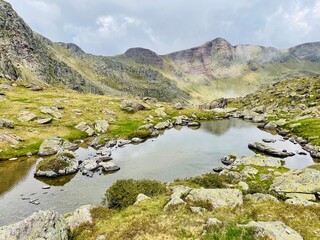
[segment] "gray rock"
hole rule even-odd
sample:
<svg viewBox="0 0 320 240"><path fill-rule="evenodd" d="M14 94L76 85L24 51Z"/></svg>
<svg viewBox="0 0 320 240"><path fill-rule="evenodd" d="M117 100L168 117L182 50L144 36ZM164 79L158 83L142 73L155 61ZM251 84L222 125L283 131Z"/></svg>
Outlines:
<svg viewBox="0 0 320 240"><path fill-rule="evenodd" d="M306 168L302 170L292 170L288 172L284 173L280 176L276 177L273 181L272 186L271 184L270 190L273 190L277 192L284 193L302 193L315 194L319 191L320 187L320 171L315 169L310 168Z"/></svg>
<svg viewBox="0 0 320 240"><path fill-rule="evenodd" d="M180 115L182 116L173 117L174 120L175 118L174 125L185 125L189 122L189 118L184 115Z"/></svg>
<svg viewBox="0 0 320 240"><path fill-rule="evenodd" d="M173 108L177 110L180 110L184 109L183 105L179 102L175 104Z"/></svg>
<svg viewBox="0 0 320 240"><path fill-rule="evenodd" d="M134 143L139 143L143 142L143 139L136 137L135 137L130 140Z"/></svg>
<svg viewBox="0 0 320 240"><path fill-rule="evenodd" d="M243 198L242 193L240 190L234 189L192 189L186 198L188 200L193 201L191 202L203 201L207 201L212 204L213 208L222 207L232 207L232 208L243 204Z"/></svg>
<svg viewBox="0 0 320 240"><path fill-rule="evenodd" d="M58 152L56 155L51 157L51 159L43 159L38 163L36 172L34 174L35 176L40 177L55 177L67 175L75 173L78 171L78 161L75 157L73 153L74 152L66 151L61 151L63 152ZM61 166L58 170L55 166L57 166L56 165ZM45 162L50 161L51 166ZM61 162L65 163L63 164L65 165L61 165Z"/></svg>
<svg viewBox="0 0 320 240"><path fill-rule="evenodd" d="M186 205L186 202L184 201L180 198L179 198L173 197L175 198L171 198L171 200L165 205L164 210L165 211L169 210L170 207L180 205Z"/></svg>
<svg viewBox="0 0 320 240"><path fill-rule="evenodd" d="M284 202L288 204L295 205L306 206L317 205L317 203L309 201L305 199L299 198L292 198L288 199Z"/></svg>
<svg viewBox="0 0 320 240"><path fill-rule="evenodd" d="M213 112L217 114L227 114L232 113L237 111L237 108L215 108L211 110Z"/></svg>
<svg viewBox="0 0 320 240"><path fill-rule="evenodd" d="M4 128L14 128L14 122L10 120L6 119L0 119L0 129L1 127Z"/></svg>
<svg viewBox="0 0 320 240"><path fill-rule="evenodd" d="M118 139L118 147L122 147L123 146L131 143L131 140L120 139L119 141Z"/></svg>
<svg viewBox="0 0 320 240"><path fill-rule="evenodd" d="M260 180L263 181L269 180L273 178L273 175L271 174L260 174Z"/></svg>
<svg viewBox="0 0 320 240"><path fill-rule="evenodd" d="M165 111L165 108L163 107L159 107L161 108L157 108L155 111L156 115L161 118L166 118L168 116Z"/></svg>
<svg viewBox="0 0 320 240"><path fill-rule="evenodd" d="M185 196L187 196L192 189L189 187L180 185L178 186L174 186L172 189L172 193L171 198L180 198L184 195Z"/></svg>
<svg viewBox="0 0 320 240"><path fill-rule="evenodd" d="M149 197L144 194L140 193L140 195L139 193L134 204L137 204L143 201L150 199L150 197Z"/></svg>
<svg viewBox="0 0 320 240"><path fill-rule="evenodd" d="M42 143L39 149L38 155L43 156L47 156L55 154L59 152L59 151L72 150L76 150L79 146L70 142L69 141L59 137L52 137L54 138L47 139Z"/></svg>
<svg viewBox="0 0 320 240"><path fill-rule="evenodd" d="M83 132L87 133L88 136L92 136L96 133L95 132L87 123L83 122L79 123L79 124L75 126L75 128Z"/></svg>
<svg viewBox="0 0 320 240"><path fill-rule="evenodd" d="M35 120L38 117L35 114L28 111L25 111L21 112L18 116L18 120L22 122L27 122Z"/></svg>
<svg viewBox="0 0 320 240"><path fill-rule="evenodd" d="M262 143L256 142L254 143L252 143L248 144L249 149L254 149L252 150L256 151L272 156L277 157L281 157L283 158L295 155L294 153L285 151L286 150L278 150L272 147L266 145Z"/></svg>
<svg viewBox="0 0 320 240"><path fill-rule="evenodd" d="M0 228L0 240L12 240L16 239L22 240L39 239L62 240L68 240L68 228L66 222L62 216L55 212L51 211L39 211L34 213L29 217L24 220L14 224L6 226Z"/></svg>
<svg viewBox="0 0 320 240"><path fill-rule="evenodd" d="M252 121L254 123L262 123L267 121L266 117L262 115L256 115L258 116L253 116Z"/></svg>
<svg viewBox="0 0 320 240"><path fill-rule="evenodd" d="M109 125L108 121L104 120L96 120L95 123L95 130L98 132L102 133L106 133L109 127Z"/></svg>
<svg viewBox="0 0 320 240"><path fill-rule="evenodd" d="M257 193L253 193L255 194L251 194L245 195L245 199L259 203L266 201L271 201L278 202L278 199L271 195L267 194Z"/></svg>
<svg viewBox="0 0 320 240"><path fill-rule="evenodd" d="M89 222L87 223L92 223L93 219L92 221L91 210L95 207L92 205L84 205L77 209L71 214L68 214L68 215L65 219L71 231L72 231L79 226L84 223Z"/></svg>
<svg viewBox="0 0 320 240"><path fill-rule="evenodd" d="M106 147L107 147L111 148L117 145L117 140L113 139L114 140L110 140L106 145Z"/></svg>
<svg viewBox="0 0 320 240"><path fill-rule="evenodd" d="M276 122L272 121L268 122L264 127L265 129L270 130L275 130L278 126L278 124Z"/></svg>
<svg viewBox="0 0 320 240"><path fill-rule="evenodd" d="M296 198L308 200L312 201L316 201L316 194L312 193L311 194L299 193L287 193L284 195L288 198Z"/></svg>
<svg viewBox="0 0 320 240"><path fill-rule="evenodd" d="M249 185L245 182L241 181L237 184L241 187L242 190L247 191L249 189Z"/></svg>
<svg viewBox="0 0 320 240"><path fill-rule="evenodd" d="M191 212L199 214L202 214L207 211L205 208L199 207L190 207Z"/></svg>
<svg viewBox="0 0 320 240"><path fill-rule="evenodd" d="M208 220L206 222L206 226L218 226L222 225L222 222L216 218L208 218Z"/></svg>
<svg viewBox="0 0 320 240"><path fill-rule="evenodd" d="M105 172L112 172L120 170L120 167L116 165L112 162L108 161L110 162L102 162L97 165L103 168L101 169Z"/></svg>
<svg viewBox="0 0 320 240"><path fill-rule="evenodd" d="M153 127L157 130L163 130L167 128L172 128L173 125L170 120L168 120L164 122L160 122Z"/></svg>
<svg viewBox="0 0 320 240"><path fill-rule="evenodd" d="M189 127L199 127L201 125L200 122L199 122L193 121L195 122L190 122L186 125Z"/></svg>
<svg viewBox="0 0 320 240"><path fill-rule="evenodd" d="M248 165L265 166L278 168L281 167L283 165L283 161L279 158L270 157L268 156L264 156L259 154L255 154L257 155L242 157L241 159L237 159L236 164L243 165Z"/></svg>
<svg viewBox="0 0 320 240"><path fill-rule="evenodd" d="M274 239L281 240L303 240L303 239L299 233L287 226L283 223L279 221L273 222L258 222L252 221L245 225L240 225L243 227L247 227L254 228L256 238L261 238Z"/></svg>
<svg viewBox="0 0 320 240"><path fill-rule="evenodd" d="M4 133L0 133L0 141L8 143L14 145L18 145L19 143L24 141L25 140L16 135L12 134Z"/></svg>
<svg viewBox="0 0 320 240"><path fill-rule="evenodd" d="M250 166L245 166L243 170L240 172L244 175L250 177L252 175L256 175L259 171L257 169Z"/></svg>
<svg viewBox="0 0 320 240"><path fill-rule="evenodd" d="M262 139L263 142L268 143L274 143L277 141L274 139L267 139L266 138Z"/></svg>
<svg viewBox="0 0 320 240"><path fill-rule="evenodd" d="M53 117L57 119L61 119L62 118L62 114L59 112L58 108L54 107L52 107L42 106L41 108L40 106L40 111L45 114L51 115Z"/></svg>
<svg viewBox="0 0 320 240"><path fill-rule="evenodd" d="M54 120L51 118L40 118L42 119L38 119L36 122L39 124L47 124L52 122Z"/></svg>
<svg viewBox="0 0 320 240"><path fill-rule="evenodd" d="M136 112L142 110L146 110L150 109L146 106L138 102L130 100L126 100L122 101L122 102L120 106L121 110L129 112Z"/></svg>

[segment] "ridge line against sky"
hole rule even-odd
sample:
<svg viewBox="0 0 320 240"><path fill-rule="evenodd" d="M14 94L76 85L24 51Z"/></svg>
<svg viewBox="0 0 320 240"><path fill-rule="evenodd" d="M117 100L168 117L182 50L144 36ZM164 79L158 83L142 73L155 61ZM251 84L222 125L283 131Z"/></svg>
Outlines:
<svg viewBox="0 0 320 240"><path fill-rule="evenodd" d="M243 44L250 44L286 48L307 42L320 41L320 1L314 0L186 0L95 0L88 1L73 0L8 0L17 12L33 30L54 41L76 43L86 52L98 55L116 55L125 52L128 48L137 47L148 48L160 54L164 54L194 47L218 37L226 38L232 45Z"/></svg>

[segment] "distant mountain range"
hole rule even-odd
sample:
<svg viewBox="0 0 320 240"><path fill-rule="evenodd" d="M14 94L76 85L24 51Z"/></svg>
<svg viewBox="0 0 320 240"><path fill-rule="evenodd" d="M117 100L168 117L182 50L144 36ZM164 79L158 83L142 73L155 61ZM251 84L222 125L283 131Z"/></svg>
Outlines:
<svg viewBox="0 0 320 240"><path fill-rule="evenodd" d="M153 97L163 101L183 101L196 102L209 101L219 97L237 97L255 91L264 85L290 78L318 75L320 74L320 42L306 43L287 49L281 49L252 45L240 45L232 46L226 39L218 38L197 47L164 55L159 55L150 50L141 48L131 48L123 54L112 57L97 56L86 53L73 43L55 43L36 33L17 14L7 2L0 0L0 77L15 81L20 80L39 85L44 84L63 86L79 91L100 94L129 95L142 97L147 96Z"/></svg>

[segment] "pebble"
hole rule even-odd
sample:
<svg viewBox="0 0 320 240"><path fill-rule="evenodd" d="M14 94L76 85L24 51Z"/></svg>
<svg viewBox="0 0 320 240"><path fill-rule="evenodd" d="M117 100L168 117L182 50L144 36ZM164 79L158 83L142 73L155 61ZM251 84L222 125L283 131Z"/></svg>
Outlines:
<svg viewBox="0 0 320 240"><path fill-rule="evenodd" d="M50 186L46 185L47 186L43 186L42 189L50 189Z"/></svg>
<svg viewBox="0 0 320 240"><path fill-rule="evenodd" d="M18 158L10 158L9 161L13 161L18 160Z"/></svg>

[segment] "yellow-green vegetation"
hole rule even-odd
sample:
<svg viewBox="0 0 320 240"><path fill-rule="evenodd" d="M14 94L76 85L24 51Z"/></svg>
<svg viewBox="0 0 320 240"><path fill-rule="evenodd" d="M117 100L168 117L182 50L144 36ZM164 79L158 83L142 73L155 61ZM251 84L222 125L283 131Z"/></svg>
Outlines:
<svg viewBox="0 0 320 240"><path fill-rule="evenodd" d="M30 152L36 154L43 140L51 137L58 136L72 141L78 139L84 139L87 135L74 127L79 123L84 121L93 127L95 120L102 119L109 121L110 126L107 133L100 134L100 142L102 143L109 139L116 138L127 138L138 137L145 138L149 136L150 132L146 130L139 130L139 127L145 124L145 119L152 115L154 124L167 119L159 119L155 113L155 109L160 105L164 106L169 119L175 116L182 115L191 116L199 118L212 118L213 114L202 110L188 108L181 110L174 110L171 105L164 103L149 104L145 103L150 109L132 113L128 113L119 109L123 99L104 95L84 94L67 89L52 87L47 87L42 91L33 91L21 85L15 86L11 86L11 82L0 79L0 83L11 88L8 90L2 89L1 91L4 95L0 103L1 112L0 117L14 121L15 125L13 129L0 128L0 134L5 133L18 136L25 140L17 144L10 144L0 140L0 159L7 159L14 157L23 156ZM35 121L23 122L18 120L19 114L24 111L28 111L35 114L38 119L52 117L39 111L41 106L60 107L59 111L62 115L62 119L53 119L52 123L44 124L39 124Z"/></svg>
<svg viewBox="0 0 320 240"><path fill-rule="evenodd" d="M320 206L297 206L286 204L279 197L279 202L268 201L260 202L253 202L246 199L242 205L232 209L228 208L219 208L213 209L204 203L197 203L197 206L205 207L208 210L200 214L191 212L190 207L195 204L187 201L186 205L173 206L166 211L162 210L170 198L168 192L165 191L150 199L145 200L137 204L120 209L111 209L101 206L95 208L91 211L93 219L93 224L86 223L79 226L76 230L72 232L72 239L95 239L99 236L103 235L105 239L215 239L241 239L245 240L252 239L257 239L253 235L253 229L246 229L242 228L237 224L245 224L251 221L281 221L301 234L303 238L307 240L317 239L320 233ZM204 180L200 182L200 177L185 179L183 183L191 183L188 185L206 186L206 188L215 188L218 181L224 182L226 177L211 174L207 174L202 176ZM223 223L217 226L211 227L204 225L208 218L217 218ZM266 168L261 168L261 172L267 172ZM181 183L177 180L174 184ZM220 176L222 180L217 180ZM255 181L259 184L259 180Z"/></svg>
<svg viewBox="0 0 320 240"><path fill-rule="evenodd" d="M56 172L69 166L69 165L65 160L65 158L74 158L74 155L68 152L60 152L53 156L40 161L36 168L36 171L40 170L41 171L48 171L52 170L52 171Z"/></svg>

